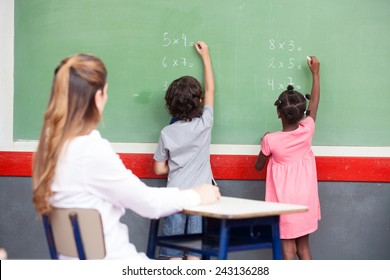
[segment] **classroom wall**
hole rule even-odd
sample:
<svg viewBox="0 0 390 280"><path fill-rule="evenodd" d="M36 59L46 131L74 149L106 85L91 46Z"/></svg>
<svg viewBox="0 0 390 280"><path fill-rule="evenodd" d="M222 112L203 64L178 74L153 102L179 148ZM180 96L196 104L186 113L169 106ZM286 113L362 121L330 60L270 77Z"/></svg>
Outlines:
<svg viewBox="0 0 390 280"><path fill-rule="evenodd" d="M311 235L311 245L313 258L319 260L378 260L382 259L390 260L390 189L390 183L339 183L319 182L319 192L321 203L322 217L318 231ZM36 216L31 200L31 177L0 177L0 246L6 248L10 259L50 259L49 251L47 246L42 223ZM248 181L230 180L218 180L223 195L254 199L264 199L264 181L252 180ZM145 251L149 227L149 220L127 211L122 220L129 226L129 237L139 251ZM259 250L257 251L234 253L230 255L230 259L272 259L271 250ZM143 179L149 186L160 186L166 184L164 179Z"/></svg>

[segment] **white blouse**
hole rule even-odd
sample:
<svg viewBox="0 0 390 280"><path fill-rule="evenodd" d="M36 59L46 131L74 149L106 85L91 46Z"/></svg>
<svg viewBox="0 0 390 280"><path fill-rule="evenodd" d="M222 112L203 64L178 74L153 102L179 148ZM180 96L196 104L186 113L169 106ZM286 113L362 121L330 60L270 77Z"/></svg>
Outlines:
<svg viewBox="0 0 390 280"><path fill-rule="evenodd" d="M94 130L89 135L77 137L69 142L64 148L57 164L55 176L52 186L53 195L50 202L54 207L67 208L94 208L100 212L103 224L106 247L106 259L148 259L144 253L138 253L134 245L129 242L128 229L126 225L120 222L120 218L124 215L126 207L143 217L154 219L181 211L185 207L194 206L200 204L200 197L197 192L190 190L181 191L177 188L162 188L148 187L128 169L124 165L107 140L103 139L98 131Z"/></svg>

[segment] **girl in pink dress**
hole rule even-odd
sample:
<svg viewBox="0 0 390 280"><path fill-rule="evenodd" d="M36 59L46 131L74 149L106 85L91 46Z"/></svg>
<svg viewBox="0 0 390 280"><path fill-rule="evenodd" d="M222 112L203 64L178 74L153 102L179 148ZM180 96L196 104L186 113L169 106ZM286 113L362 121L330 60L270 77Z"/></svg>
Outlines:
<svg viewBox="0 0 390 280"><path fill-rule="evenodd" d="M295 255L300 259L312 259L309 243L309 234L317 230L318 222L321 218L315 158L311 148L311 144L314 133L316 116L320 97L320 86L319 63L316 57L312 56L308 61L308 65L311 71L313 80L311 94L306 96L310 101L306 112L306 99L302 94L294 90L293 86L289 85L286 91L282 92L276 101L277 113L282 123L282 131L271 133L266 133L262 139L260 152L255 165L256 170L262 170L268 161L266 181L266 188L265 201L307 205L309 210L304 213L289 214L281 215L280 220L280 237L282 241L282 253L284 259L295 259ZM304 119L305 111L307 117Z"/></svg>

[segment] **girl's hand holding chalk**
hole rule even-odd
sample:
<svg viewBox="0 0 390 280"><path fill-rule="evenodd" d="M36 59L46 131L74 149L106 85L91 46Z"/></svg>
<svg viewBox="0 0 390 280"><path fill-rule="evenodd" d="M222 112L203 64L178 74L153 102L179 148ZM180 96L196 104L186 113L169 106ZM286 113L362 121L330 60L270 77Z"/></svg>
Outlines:
<svg viewBox="0 0 390 280"><path fill-rule="evenodd" d="M307 56L308 64L308 65L310 69L313 74L318 74L319 72L320 63L319 62L316 57L317 56Z"/></svg>

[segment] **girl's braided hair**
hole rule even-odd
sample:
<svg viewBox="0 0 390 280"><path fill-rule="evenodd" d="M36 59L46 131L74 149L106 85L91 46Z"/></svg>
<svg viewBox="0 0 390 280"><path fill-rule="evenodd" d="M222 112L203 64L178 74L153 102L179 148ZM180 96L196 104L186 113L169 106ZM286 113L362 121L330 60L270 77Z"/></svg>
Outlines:
<svg viewBox="0 0 390 280"><path fill-rule="evenodd" d="M310 95L308 94L304 95L297 91L295 91L293 85L288 85L287 90L283 91L275 102L274 104L279 112L284 115L286 119L288 124L293 124L298 122L303 119L305 112L307 116L310 114L310 110L306 110L306 99L310 101Z"/></svg>

